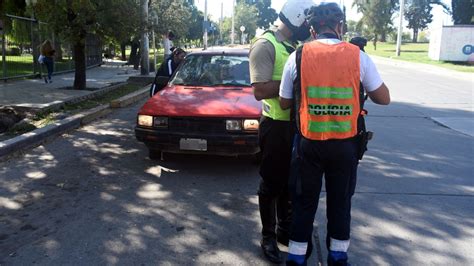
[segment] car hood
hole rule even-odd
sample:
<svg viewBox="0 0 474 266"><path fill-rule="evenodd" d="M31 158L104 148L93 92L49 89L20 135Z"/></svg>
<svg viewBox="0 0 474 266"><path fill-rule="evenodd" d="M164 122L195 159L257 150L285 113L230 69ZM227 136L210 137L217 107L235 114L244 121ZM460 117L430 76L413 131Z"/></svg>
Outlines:
<svg viewBox="0 0 474 266"><path fill-rule="evenodd" d="M256 118L260 116L261 110L261 105L254 97L253 92L251 87L227 87L183 86L173 85L163 89L147 101L141 109L139 113L148 115L198 117L241 117Z"/></svg>

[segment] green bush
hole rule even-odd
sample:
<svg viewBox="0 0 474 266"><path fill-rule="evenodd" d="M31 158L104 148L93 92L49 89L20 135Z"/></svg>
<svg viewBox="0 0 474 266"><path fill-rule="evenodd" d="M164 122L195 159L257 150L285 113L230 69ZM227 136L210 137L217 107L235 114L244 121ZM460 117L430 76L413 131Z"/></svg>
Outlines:
<svg viewBox="0 0 474 266"><path fill-rule="evenodd" d="M425 31L423 31L418 34L418 42L423 43L429 43L429 34Z"/></svg>

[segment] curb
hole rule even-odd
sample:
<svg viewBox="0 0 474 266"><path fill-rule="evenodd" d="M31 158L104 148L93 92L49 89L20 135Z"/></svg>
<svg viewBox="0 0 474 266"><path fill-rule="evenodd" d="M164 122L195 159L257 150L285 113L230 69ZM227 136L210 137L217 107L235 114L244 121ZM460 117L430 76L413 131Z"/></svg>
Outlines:
<svg viewBox="0 0 474 266"><path fill-rule="evenodd" d="M147 97L149 93L149 89L148 86L135 92L112 101L110 104L105 104L83 112L74 115L57 122L10 139L0 142L0 159L2 160L6 157L14 153L38 146L47 140L63 134L68 131L78 128L112 112L114 108L119 108L127 106L139 101Z"/></svg>
<svg viewBox="0 0 474 266"><path fill-rule="evenodd" d="M149 91L150 91L149 87L146 87L142 89L133 93L124 96L118 99L114 100L110 102L110 107L113 108L121 108L131 104L142 99L146 96L148 96Z"/></svg>

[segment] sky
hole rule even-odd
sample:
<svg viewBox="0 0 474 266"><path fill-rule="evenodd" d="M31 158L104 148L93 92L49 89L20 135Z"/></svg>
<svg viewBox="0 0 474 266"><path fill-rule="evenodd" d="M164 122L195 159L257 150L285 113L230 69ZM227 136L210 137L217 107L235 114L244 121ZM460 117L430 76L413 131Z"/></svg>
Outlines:
<svg viewBox="0 0 474 266"><path fill-rule="evenodd" d="M210 14L212 20L216 21L220 18L221 14L221 3L223 3L223 17L230 17L232 13L232 4L233 0L207 0L208 14ZM433 21L429 27L431 28L435 27L439 27L442 25L452 25L452 23L449 15L444 14L441 7L435 6L433 9ZM353 0L337 0L335 1L346 6L348 20L359 20L361 16L354 7L352 9L352 4ZM286 0L272 0L272 8L279 12ZM205 0L195 0L195 4L196 4L199 10L204 11ZM441 0L450 6L451 1L447 0ZM394 24L394 25L398 25L398 18ZM403 31L409 31L411 30L406 28ZM315 0L316 4L320 0ZM404 25L406 27L407 23L405 21Z"/></svg>

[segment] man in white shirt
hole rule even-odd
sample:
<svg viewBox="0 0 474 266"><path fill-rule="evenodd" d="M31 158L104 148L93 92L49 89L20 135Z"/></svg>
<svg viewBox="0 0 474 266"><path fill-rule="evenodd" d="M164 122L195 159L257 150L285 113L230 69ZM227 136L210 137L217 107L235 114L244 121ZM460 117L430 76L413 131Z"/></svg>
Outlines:
<svg viewBox="0 0 474 266"><path fill-rule="evenodd" d="M325 178L327 197L327 235L326 240L328 251L327 265L349 265L347 251L349 246L351 198L355 189L361 137L366 133L360 126L363 99L360 92L360 83L364 87L370 98L376 104L389 105L390 97L388 89L381 79L374 64L368 56L357 47L349 43L341 42L343 13L336 3L324 3L312 7L307 17L313 38L318 39L304 45L290 55L283 71L279 94L281 109L288 109L294 105L298 130L297 137L294 142L290 181L290 190L293 212L287 265L306 265L308 242L311 238L313 221L317 209L323 174Z"/></svg>
<svg viewBox="0 0 474 266"><path fill-rule="evenodd" d="M164 57L165 61L166 60L170 57L172 53L171 48L173 47L173 43L172 40L173 40L175 36L172 31L169 31L165 36L163 39Z"/></svg>

